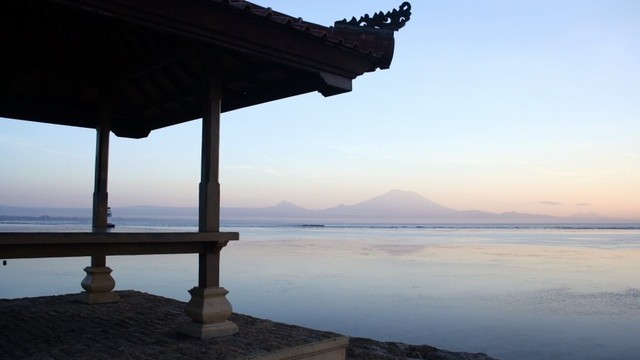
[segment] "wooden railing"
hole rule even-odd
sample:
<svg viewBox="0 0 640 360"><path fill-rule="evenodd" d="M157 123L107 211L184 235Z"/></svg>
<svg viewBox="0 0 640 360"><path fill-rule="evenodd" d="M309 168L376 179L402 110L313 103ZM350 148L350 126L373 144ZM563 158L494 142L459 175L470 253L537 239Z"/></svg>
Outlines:
<svg viewBox="0 0 640 360"><path fill-rule="evenodd" d="M106 255L135 255L158 254L205 253L217 251L223 247L230 241L239 239L239 232L170 232L166 233L110 232L101 233L93 232L38 232L34 233L18 232L0 233L0 259L21 258L64 257Z"/></svg>

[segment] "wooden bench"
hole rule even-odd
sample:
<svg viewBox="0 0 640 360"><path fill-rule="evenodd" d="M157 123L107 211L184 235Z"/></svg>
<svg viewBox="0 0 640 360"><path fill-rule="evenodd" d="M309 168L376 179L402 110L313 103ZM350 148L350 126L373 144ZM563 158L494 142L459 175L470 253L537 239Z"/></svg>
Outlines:
<svg viewBox="0 0 640 360"><path fill-rule="evenodd" d="M9 232L0 234L0 259L21 258L96 256L125 255L173 254L194 253L208 253L220 249L230 241L239 239L239 232L165 232L161 233L137 232L106 232L102 233L95 232Z"/></svg>

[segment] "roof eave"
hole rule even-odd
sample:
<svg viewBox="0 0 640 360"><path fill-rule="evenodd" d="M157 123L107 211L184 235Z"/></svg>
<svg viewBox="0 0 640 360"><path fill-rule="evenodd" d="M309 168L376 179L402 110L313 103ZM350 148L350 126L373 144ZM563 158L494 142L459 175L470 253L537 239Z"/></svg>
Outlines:
<svg viewBox="0 0 640 360"><path fill-rule="evenodd" d="M183 0L178 2L170 0L56 0L55 1L86 10L174 33L214 45L271 59L302 69L326 72L353 79L367 72L374 71L379 68L388 68L393 50L393 46L371 52L363 52L341 42L333 42L326 38L315 36L310 31L296 30L291 26L273 21L269 22L252 12L234 8L216 1Z"/></svg>

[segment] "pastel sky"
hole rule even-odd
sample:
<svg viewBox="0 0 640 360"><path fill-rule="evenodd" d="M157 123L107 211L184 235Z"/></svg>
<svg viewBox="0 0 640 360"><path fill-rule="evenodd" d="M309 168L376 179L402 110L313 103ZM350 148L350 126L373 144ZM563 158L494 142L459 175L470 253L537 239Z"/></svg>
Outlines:
<svg viewBox="0 0 640 360"><path fill-rule="evenodd" d="M366 74L355 80L352 93L326 98L314 93L223 114L220 168L223 206L271 206L285 199L311 210L356 203L393 189L411 190L445 206L461 210L474 209L497 212L516 211L564 216L590 212L617 218L640 219L640 1L539 0L413 1L411 21L396 36L396 52L390 69ZM0 205L91 207L96 131L4 119L0 119ZM154 132L146 140L111 138L109 197L111 207L138 205L196 206L199 176L200 119ZM397 7L401 1L278 1L254 0L259 4L324 25L331 25L334 21Z"/></svg>

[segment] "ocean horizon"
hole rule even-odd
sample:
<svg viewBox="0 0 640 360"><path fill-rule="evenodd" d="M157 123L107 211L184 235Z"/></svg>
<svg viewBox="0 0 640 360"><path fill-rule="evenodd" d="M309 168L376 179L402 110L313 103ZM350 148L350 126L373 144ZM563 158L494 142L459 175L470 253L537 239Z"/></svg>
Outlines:
<svg viewBox="0 0 640 360"><path fill-rule="evenodd" d="M379 340L431 345L453 351L483 352L501 359L634 359L640 350L637 338L640 326L640 224L336 224L310 223L306 224L223 224L223 231L240 231L240 241L233 241L222 251L221 284L230 291L228 297L236 312L287 323ZM186 291L197 283L197 255L153 255L155 256L108 256L107 263L113 270L117 290L133 289L185 301L190 297ZM0 268L0 298L28 297L78 292L89 258L11 259ZM87 228L86 222L0 222L0 231L79 231ZM158 222L133 222L117 222L115 231L197 231L196 226L177 221L168 226Z"/></svg>

